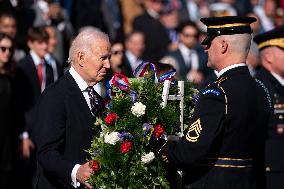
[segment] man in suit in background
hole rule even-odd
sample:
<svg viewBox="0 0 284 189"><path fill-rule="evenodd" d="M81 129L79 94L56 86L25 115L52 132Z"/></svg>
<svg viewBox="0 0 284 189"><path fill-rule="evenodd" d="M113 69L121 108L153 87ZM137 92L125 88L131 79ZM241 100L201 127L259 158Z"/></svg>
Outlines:
<svg viewBox="0 0 284 189"><path fill-rule="evenodd" d="M156 62L160 60L166 53L169 48L169 46L171 42L166 31L166 29L161 23L159 20L159 16L160 11L164 8L164 4L163 0L146 0L144 1L145 9L146 9L144 14L139 16L134 19L133 24L133 29L139 31L140 31L144 34L145 40L145 50L142 57L144 60L149 61Z"/></svg>
<svg viewBox="0 0 284 189"><path fill-rule="evenodd" d="M266 175L267 189L278 189L283 188L284 172L284 151L283 147L284 143L284 26L265 33L260 34L255 36L254 40L258 45L260 51L262 68L258 72L255 77L264 83L267 88L270 94L274 110L269 123L267 131L266 148Z"/></svg>
<svg viewBox="0 0 284 189"><path fill-rule="evenodd" d="M142 62L142 56L145 46L144 40L144 36L142 32L137 31L133 31L127 35L125 42L125 51L123 59L125 71L127 71L127 77L134 77L133 73L138 65Z"/></svg>
<svg viewBox="0 0 284 189"><path fill-rule="evenodd" d="M58 42L55 28L52 26L46 26L46 32L47 32L49 37L48 39L47 48L47 52L44 58L45 58L46 62L52 67L53 71L54 81L55 81L60 78L63 74L63 69L61 65L60 65L58 61L55 57L54 54L56 47L58 44Z"/></svg>
<svg viewBox="0 0 284 189"><path fill-rule="evenodd" d="M199 31L197 26L194 22L188 21L180 23L177 29L178 35L179 40L178 49L174 51L168 53L167 57L171 57L175 60L174 64L177 70L178 70L178 74L181 80L188 80L193 82L199 85L203 80L205 75L208 68L206 66L207 61L207 57L204 51L198 43Z"/></svg>
<svg viewBox="0 0 284 189"><path fill-rule="evenodd" d="M17 64L17 72L15 80L15 101L17 106L16 108L17 114L16 125L19 129L20 137L20 154L25 161L26 169L29 170L30 174L22 173L24 178L25 177L29 176L30 178L25 178L25 182L29 180L31 186L31 178L35 171L35 157L33 153L34 145L34 137L33 133L34 127L34 108L41 93L47 86L53 82L53 76L52 67L45 63L44 57L47 51L47 47L48 35L46 32L44 27L35 27L29 29L28 34L28 47L30 48L30 52L21 60Z"/></svg>
<svg viewBox="0 0 284 189"><path fill-rule="evenodd" d="M35 27L29 29L28 34L28 46L30 49L30 53L24 58L17 63L17 70L16 83L18 92L17 93L17 98L20 104L19 108L22 109L22 122L20 123L23 127L23 132L21 137L22 141L22 156L25 158L29 158L33 144L32 139L30 135L34 127L33 117L33 111L34 107L37 102L38 98L43 90L50 84L54 81L52 67L45 63L44 57L47 52L47 47L48 35L44 27Z"/></svg>
<svg viewBox="0 0 284 189"><path fill-rule="evenodd" d="M85 150L90 148L92 138L94 134L98 134L100 128L93 129L93 125L97 116L102 114L104 107L102 98L95 92L93 86L103 80L110 67L110 43L107 35L99 31L91 29L87 29L79 33L74 40L70 48L69 54L70 70L60 79L43 93L37 107L39 111L36 120L37 132L36 143L38 148L37 155L38 164L36 177L35 178L34 187L41 189L82 187L93 188L86 182L89 178L92 170L89 166L89 162L85 162L89 154Z"/></svg>

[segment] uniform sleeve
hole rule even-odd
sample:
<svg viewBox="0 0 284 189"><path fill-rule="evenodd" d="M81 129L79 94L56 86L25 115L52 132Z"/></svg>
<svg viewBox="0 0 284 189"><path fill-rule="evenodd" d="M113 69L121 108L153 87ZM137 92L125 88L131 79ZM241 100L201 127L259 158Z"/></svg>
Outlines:
<svg viewBox="0 0 284 189"><path fill-rule="evenodd" d="M190 166L195 164L207 156L215 142L217 142L218 137L222 131L222 127L226 114L226 96L220 88L209 88L200 92L199 102L196 105L194 113L189 126L184 132L184 136L181 140L177 141L167 141L162 148L158 152L160 157L162 161L172 164L177 167Z"/></svg>
<svg viewBox="0 0 284 189"><path fill-rule="evenodd" d="M45 173L52 177L65 186L69 186L71 183L71 174L72 170L76 163L67 160L63 157L65 141L66 123L66 112L64 104L64 98L60 98L61 95L56 94L52 93L46 93L41 97L40 102L37 107L39 111L37 111L36 132L36 140L38 148L37 153L37 158Z"/></svg>

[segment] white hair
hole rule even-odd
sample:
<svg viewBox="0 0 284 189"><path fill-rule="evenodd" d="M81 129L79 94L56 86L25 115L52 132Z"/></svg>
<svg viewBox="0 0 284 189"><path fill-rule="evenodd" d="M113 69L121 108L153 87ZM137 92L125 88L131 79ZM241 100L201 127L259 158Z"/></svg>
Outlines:
<svg viewBox="0 0 284 189"><path fill-rule="evenodd" d="M236 34L232 35L225 35L223 36L228 43L229 43L231 47L232 53L237 54L243 55L246 58L249 52L252 41L252 36L249 34Z"/></svg>
<svg viewBox="0 0 284 189"><path fill-rule="evenodd" d="M94 28L86 28L80 32L73 41L69 50L69 54L68 61L70 64L74 62L75 57L76 53L81 51L88 52L92 52L92 48L95 41L103 40L105 41L109 41L109 39L108 35Z"/></svg>

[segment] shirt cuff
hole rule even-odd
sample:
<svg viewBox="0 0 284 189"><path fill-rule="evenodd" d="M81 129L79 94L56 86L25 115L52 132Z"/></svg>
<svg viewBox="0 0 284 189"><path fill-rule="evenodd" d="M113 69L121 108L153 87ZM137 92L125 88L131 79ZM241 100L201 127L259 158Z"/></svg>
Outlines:
<svg viewBox="0 0 284 189"><path fill-rule="evenodd" d="M21 140L24 139L28 139L29 137L29 135L27 131L24 131L23 133L19 135L19 137Z"/></svg>
<svg viewBox="0 0 284 189"><path fill-rule="evenodd" d="M77 172L79 168L81 165L77 164L73 167L71 174L71 178L72 182L71 185L75 188L79 187L81 185L79 184L81 183L77 182L76 177Z"/></svg>

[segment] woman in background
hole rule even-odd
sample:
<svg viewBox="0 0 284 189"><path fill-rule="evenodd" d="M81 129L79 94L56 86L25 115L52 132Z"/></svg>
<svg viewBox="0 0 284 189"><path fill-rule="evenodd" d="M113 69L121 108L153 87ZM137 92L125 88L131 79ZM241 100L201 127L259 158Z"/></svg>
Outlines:
<svg viewBox="0 0 284 189"><path fill-rule="evenodd" d="M12 115L12 99L11 97L12 93L11 80L14 75L15 65L12 59L13 55L13 42L11 38L6 34L0 33L0 181L2 189L10 188L12 184L8 182L11 181L12 171L12 156L14 151L13 144L14 139L12 125L11 121Z"/></svg>

